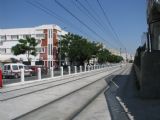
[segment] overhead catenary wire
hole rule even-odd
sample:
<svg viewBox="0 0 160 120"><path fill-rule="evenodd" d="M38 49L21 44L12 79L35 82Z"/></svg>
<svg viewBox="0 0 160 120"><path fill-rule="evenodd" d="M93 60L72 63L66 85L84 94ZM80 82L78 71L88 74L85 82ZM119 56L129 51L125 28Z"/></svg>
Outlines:
<svg viewBox="0 0 160 120"><path fill-rule="evenodd" d="M107 42L110 46L114 47L114 45L113 45L108 41L106 40L95 31L86 24L75 15L70 11L63 5L59 2L56 0L54 1L67 12L78 21L89 30L94 34L105 42Z"/></svg>
<svg viewBox="0 0 160 120"><path fill-rule="evenodd" d="M99 1L100 0L97 0L97 2L106 20L111 28L111 29L115 35L115 36L120 44L125 48L126 48L124 44L120 41L119 37L112 25L109 19L109 18L106 13L104 9Z"/></svg>
<svg viewBox="0 0 160 120"><path fill-rule="evenodd" d="M107 33L111 35L111 37L113 37L113 39L116 44L119 45L119 43L118 44L116 39L117 39L111 30L109 29L107 30L107 28L109 28L108 24L106 24L106 22L103 22L104 26L106 26L105 29ZM94 12L95 15L98 17L98 20L100 20L100 21L104 21L102 20L101 16L99 16L99 14L95 11L95 9L92 7L92 5L88 2L88 0L85 0L86 3L86 2L89 8L91 9L92 12ZM119 46L118 47L119 47Z"/></svg>
<svg viewBox="0 0 160 120"><path fill-rule="evenodd" d="M94 21L90 15L91 14L87 14L84 9L83 9L79 6L77 6L79 5L75 3L74 0L72 0L72 3L77 7L75 8L79 9L79 11L86 15L97 27L98 28L102 31L100 32L104 32L104 29L100 26L99 25L96 21Z"/></svg>
<svg viewBox="0 0 160 120"><path fill-rule="evenodd" d="M48 8L44 5L37 1L32 2L30 1L26 1L26 2L34 7L38 8L39 9L45 13L49 15L54 18L55 18L60 21L60 22L70 26L71 27L79 31L83 36L84 33L87 37L88 35L88 34L80 29L80 28L75 26L70 22L57 14L55 12Z"/></svg>
<svg viewBox="0 0 160 120"><path fill-rule="evenodd" d="M85 1L92 12L95 12L93 13L97 16L95 17L99 19L97 20L100 20L102 23L103 19L102 21L101 16L99 16L99 15L95 10L92 5L87 1L89 0L85 0ZM106 24L106 26L107 26L107 25ZM106 27L105 28L106 30Z"/></svg>
<svg viewBox="0 0 160 120"><path fill-rule="evenodd" d="M97 13L90 3L89 4L88 0L85 0L85 1L90 9L91 9L98 18L99 19L102 21L101 17L100 17L98 13L97 15Z"/></svg>
<svg viewBox="0 0 160 120"><path fill-rule="evenodd" d="M47 7L43 4L37 1L34 1L34 3L29 1L26 2L28 3L35 7L39 9L47 14L48 14L53 17L57 19L61 22L70 26L75 29L75 27L77 31L78 29L79 33L80 31L83 36L84 34L88 37L86 38L92 38L93 41L95 39L87 33L82 30L80 30L80 28L75 26L70 22L63 17L62 17L58 14L56 13L52 10ZM103 40L104 42L104 39Z"/></svg>
<svg viewBox="0 0 160 120"><path fill-rule="evenodd" d="M63 23L64 22L63 19L62 19L55 13L44 7L42 7L40 3L36 1L34 2L36 3L31 2L26 0L27 3L41 10L52 17L54 16L52 15L54 15L56 19L57 19ZM39 4L39 5L38 6L38 4Z"/></svg>
<svg viewBox="0 0 160 120"><path fill-rule="evenodd" d="M88 14L97 24L97 25L103 29L104 32L105 28L101 22L88 10L89 9L85 7L79 0L75 0Z"/></svg>
<svg viewBox="0 0 160 120"><path fill-rule="evenodd" d="M84 10L80 8L74 1L75 0L72 0L72 4L74 4L76 8L77 8L82 12ZM96 24L96 22L91 19L90 20ZM90 17L87 13L86 15L90 18ZM98 24L97 26L99 27ZM101 30L103 31L102 28Z"/></svg>
<svg viewBox="0 0 160 120"><path fill-rule="evenodd" d="M102 20L100 20L100 17L96 17L93 15L96 13L94 9L92 9L92 8L88 1L86 0L85 0L87 3L89 8L91 8L92 11L91 12L88 8L83 5L79 0L74 0L72 1L77 1L77 3L84 9L80 9L79 5L78 7L77 4L76 4L73 2L80 11L84 13L88 16L90 20L94 22L99 29L104 33L107 34L105 33L110 33L110 34L113 38L113 39L116 44L118 48L120 45L117 41L113 33L109 31L108 32L106 28L108 28L107 24L105 28L104 24L102 24ZM93 12L94 14L91 13Z"/></svg>

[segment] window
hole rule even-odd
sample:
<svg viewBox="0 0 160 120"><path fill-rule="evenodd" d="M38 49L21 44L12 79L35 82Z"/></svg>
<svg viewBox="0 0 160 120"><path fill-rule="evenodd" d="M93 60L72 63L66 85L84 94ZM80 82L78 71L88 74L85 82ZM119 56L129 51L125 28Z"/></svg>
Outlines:
<svg viewBox="0 0 160 120"><path fill-rule="evenodd" d="M8 53L6 54L11 54L12 53L10 48L0 48L0 53L4 54Z"/></svg>
<svg viewBox="0 0 160 120"><path fill-rule="evenodd" d="M51 38L53 38L53 30L51 30Z"/></svg>
<svg viewBox="0 0 160 120"><path fill-rule="evenodd" d="M1 39L0 41L0 45L3 45L3 41Z"/></svg>
<svg viewBox="0 0 160 120"><path fill-rule="evenodd" d="M6 40L6 35L4 35L2 36L1 37L2 40Z"/></svg>
<svg viewBox="0 0 160 120"><path fill-rule="evenodd" d="M16 65L12 65L12 69L14 70L18 70L18 66Z"/></svg>
<svg viewBox="0 0 160 120"><path fill-rule="evenodd" d="M49 34L50 37L48 38L51 38L51 30L48 31L50 31Z"/></svg>
<svg viewBox="0 0 160 120"><path fill-rule="evenodd" d="M42 41L41 40L37 40L35 41L39 43L37 44L41 44Z"/></svg>
<svg viewBox="0 0 160 120"><path fill-rule="evenodd" d="M43 34L36 34L36 37L39 38L44 39L45 37L45 35Z"/></svg>
<svg viewBox="0 0 160 120"><path fill-rule="evenodd" d="M54 30L50 29L48 31L48 38L53 38L53 31Z"/></svg>
<svg viewBox="0 0 160 120"><path fill-rule="evenodd" d="M6 48L2 49L3 51L3 53L6 53Z"/></svg>
<svg viewBox="0 0 160 120"><path fill-rule="evenodd" d="M11 53L11 49L10 48L6 48L6 52L4 52L10 54Z"/></svg>
<svg viewBox="0 0 160 120"><path fill-rule="evenodd" d="M41 53L45 53L45 47L42 47L41 49Z"/></svg>
<svg viewBox="0 0 160 120"><path fill-rule="evenodd" d="M0 51L2 54L6 53L6 49L5 48L1 48Z"/></svg>
<svg viewBox="0 0 160 120"><path fill-rule="evenodd" d="M52 43L50 47L51 47L51 55L53 55L53 50Z"/></svg>
<svg viewBox="0 0 160 120"><path fill-rule="evenodd" d="M51 55L50 50L51 50L50 45L49 43L48 46L48 55Z"/></svg>
<svg viewBox="0 0 160 120"><path fill-rule="evenodd" d="M19 36L17 35L11 35L11 39L14 40L20 39L19 38Z"/></svg>
<svg viewBox="0 0 160 120"><path fill-rule="evenodd" d="M4 68L4 70L10 70L10 65L5 65Z"/></svg>
<svg viewBox="0 0 160 120"><path fill-rule="evenodd" d="M37 47L39 48L36 48L37 52L40 53L41 52L41 48Z"/></svg>
<svg viewBox="0 0 160 120"><path fill-rule="evenodd" d="M48 44L48 55L52 55L52 50L53 52L52 45L51 44Z"/></svg>
<svg viewBox="0 0 160 120"><path fill-rule="evenodd" d="M19 69L23 69L23 66L21 65L20 64Z"/></svg>
<svg viewBox="0 0 160 120"><path fill-rule="evenodd" d="M29 66L24 66L24 68L25 70L29 70Z"/></svg>
<svg viewBox="0 0 160 120"><path fill-rule="evenodd" d="M38 53L45 53L45 47L38 47L37 50Z"/></svg>
<svg viewBox="0 0 160 120"><path fill-rule="evenodd" d="M31 38L31 35L23 35L23 38L26 39L26 37L27 37Z"/></svg>

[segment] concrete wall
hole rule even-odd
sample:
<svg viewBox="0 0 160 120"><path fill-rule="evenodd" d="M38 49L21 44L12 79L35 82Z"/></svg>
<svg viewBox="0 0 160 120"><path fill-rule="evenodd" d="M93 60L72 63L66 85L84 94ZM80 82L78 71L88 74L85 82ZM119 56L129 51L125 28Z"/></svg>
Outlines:
<svg viewBox="0 0 160 120"><path fill-rule="evenodd" d="M141 66L142 64L141 68L140 79L140 84L141 88L140 91L141 97L146 98L160 98L160 51L154 51L150 53L148 52L144 52L141 57Z"/></svg>

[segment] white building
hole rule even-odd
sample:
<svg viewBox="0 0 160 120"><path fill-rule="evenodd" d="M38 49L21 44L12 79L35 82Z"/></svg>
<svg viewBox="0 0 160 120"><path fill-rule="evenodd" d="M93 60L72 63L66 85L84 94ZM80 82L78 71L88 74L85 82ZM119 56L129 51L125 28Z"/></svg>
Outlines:
<svg viewBox="0 0 160 120"><path fill-rule="evenodd" d="M45 66L50 67L58 64L58 51L57 53L58 47L58 42L60 39L60 35L63 35L68 33L64 31L58 26L53 24L49 24L51 25L44 25L28 28L23 28L5 29L0 29L0 57L15 57L20 60L27 61L27 59L26 55L22 55L14 56L12 52L11 53L11 48L17 44L19 39L24 39L28 36L29 37L34 37L39 43L37 47L38 53L36 57L32 56L31 57L31 64L33 65L37 63L35 62L41 60L43 61Z"/></svg>
<svg viewBox="0 0 160 120"><path fill-rule="evenodd" d="M120 51L113 49L110 48L109 50L112 54L120 56Z"/></svg>
<svg viewBox="0 0 160 120"><path fill-rule="evenodd" d="M127 61L134 60L134 55L133 54L125 53L121 53L122 58L123 56L124 61Z"/></svg>

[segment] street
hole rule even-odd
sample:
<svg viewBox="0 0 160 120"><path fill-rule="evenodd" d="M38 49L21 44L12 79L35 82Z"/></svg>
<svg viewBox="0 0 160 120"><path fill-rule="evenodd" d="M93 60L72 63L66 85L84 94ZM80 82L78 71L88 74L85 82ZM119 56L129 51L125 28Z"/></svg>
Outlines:
<svg viewBox="0 0 160 120"><path fill-rule="evenodd" d="M49 114L52 116L48 116L48 119L53 120L53 118L58 118L62 119L67 118L72 118L79 119L75 117L78 111L78 113L82 110L87 106L106 89L107 83L104 79L109 75L115 75L121 72L121 68L119 66L115 67L105 68L94 71L78 74L73 75L69 76L65 76L61 78L57 78L52 80L42 81L38 83L26 84L18 86L14 86L0 90L1 94L3 94L4 95L0 97L0 104L1 110L6 110L4 111L0 111L0 115L3 120L14 119L30 119L34 116L38 119L44 119L43 117L47 115L45 114ZM44 111L44 109L48 109L48 113L47 111L42 113L37 111ZM57 109L53 109L49 106L52 105L56 107L52 107L55 108L59 108ZM16 111L14 111L15 105L16 107ZM108 113L109 111L103 111ZM101 115L104 116L105 113ZM64 114L62 117L62 113ZM78 100L81 99L81 101Z"/></svg>

